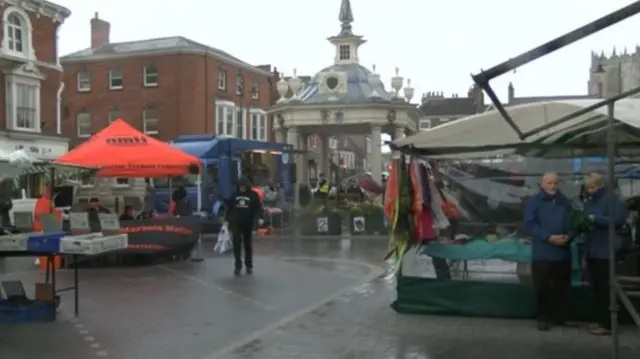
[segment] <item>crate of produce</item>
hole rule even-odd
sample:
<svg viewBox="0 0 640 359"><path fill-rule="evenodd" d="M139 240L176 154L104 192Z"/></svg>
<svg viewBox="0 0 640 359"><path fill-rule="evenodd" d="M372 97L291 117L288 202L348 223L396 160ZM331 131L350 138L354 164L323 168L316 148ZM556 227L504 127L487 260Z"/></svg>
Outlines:
<svg viewBox="0 0 640 359"><path fill-rule="evenodd" d="M27 251L28 235L18 234L13 235L6 235L0 236L0 251L11 251L22 252Z"/></svg>
<svg viewBox="0 0 640 359"><path fill-rule="evenodd" d="M58 253L60 250L60 239L68 234L62 232L58 233L35 234L28 237L27 248L29 252L48 253Z"/></svg>
<svg viewBox="0 0 640 359"><path fill-rule="evenodd" d="M0 300L0 323L10 323L14 324L38 321L49 321L54 319L54 307L52 303L48 302L32 302L26 305L11 305L7 300Z"/></svg>
<svg viewBox="0 0 640 359"><path fill-rule="evenodd" d="M69 254L92 255L100 254L126 248L128 244L128 236L125 234L110 236L105 236L100 233L93 233L95 234L62 237L61 242L61 253Z"/></svg>

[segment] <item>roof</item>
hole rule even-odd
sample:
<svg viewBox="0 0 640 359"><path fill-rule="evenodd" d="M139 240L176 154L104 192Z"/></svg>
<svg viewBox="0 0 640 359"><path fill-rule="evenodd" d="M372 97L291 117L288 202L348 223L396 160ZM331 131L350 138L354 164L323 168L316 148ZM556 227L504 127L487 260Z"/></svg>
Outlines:
<svg viewBox="0 0 640 359"><path fill-rule="evenodd" d="M250 151L282 151L286 145L279 143L268 142L253 140L241 139L225 137L218 137L214 135L182 135L177 140L169 142L171 145L190 155L206 160L216 159L222 156L235 155L239 152Z"/></svg>
<svg viewBox="0 0 640 359"><path fill-rule="evenodd" d="M209 54L225 62L265 75L271 75L271 73L258 68L243 61L222 50L199 43L181 36L169 37L107 44L96 48L87 48L64 56L60 58L60 62L70 62L100 60L123 57L151 55L158 55L164 53L193 52L204 54Z"/></svg>
<svg viewBox="0 0 640 359"><path fill-rule="evenodd" d="M450 157L464 158L483 157L514 153L514 148L495 150L496 146L506 146L531 143L549 144L566 143L581 139L593 140L595 136L602 134L607 125L608 120L606 107L602 107L530 137L523 142L497 111L492 111L468 117L395 141L395 146L407 146L436 152L448 148L468 149ZM566 100L532 103L505 108L514 121L523 132L531 131L545 124L595 104L601 99L587 99L583 100ZM635 140L640 138L640 131L636 131L640 126L640 99L624 99L616 102L614 116L619 125L623 125L619 131L618 138L631 137ZM477 152L478 148L494 146L491 151ZM602 139L595 138L598 142Z"/></svg>
<svg viewBox="0 0 640 359"><path fill-rule="evenodd" d="M478 106L477 106L474 98L466 97L454 97L452 98L429 98L419 106L418 110L420 115L427 116L452 115L472 115L478 113Z"/></svg>
<svg viewBox="0 0 640 359"><path fill-rule="evenodd" d="M336 103L351 104L391 101L391 95L386 91L382 82L375 89L380 97L378 98L370 98L373 89L369 83L369 76L372 72L360 64L354 63L349 64L335 64L321 70L310 82L310 83L299 92L297 102L305 104ZM320 73L333 72L347 72L347 90L345 94L324 94L319 92L319 85ZM329 100L329 96L337 96L338 100Z"/></svg>
<svg viewBox="0 0 640 359"><path fill-rule="evenodd" d="M598 96L584 95L561 95L559 96L544 96L522 97L515 97L509 100L509 105L515 105L527 103L543 102L548 101L570 100L589 99L594 99Z"/></svg>

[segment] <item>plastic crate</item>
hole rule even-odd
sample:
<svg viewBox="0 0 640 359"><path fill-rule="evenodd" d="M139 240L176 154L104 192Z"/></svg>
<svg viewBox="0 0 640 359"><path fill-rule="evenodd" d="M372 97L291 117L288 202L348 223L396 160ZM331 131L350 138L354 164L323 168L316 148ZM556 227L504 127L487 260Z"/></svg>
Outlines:
<svg viewBox="0 0 640 359"><path fill-rule="evenodd" d="M42 234L29 237L27 244L27 250L31 252L46 253L59 253L60 249L60 239L68 234L62 232L60 233L56 233Z"/></svg>
<svg viewBox="0 0 640 359"><path fill-rule="evenodd" d="M51 303L41 302L33 302L29 305L23 306L10 306L6 300L0 300L0 323L10 323L14 324L38 321L49 321L53 320L54 308Z"/></svg>

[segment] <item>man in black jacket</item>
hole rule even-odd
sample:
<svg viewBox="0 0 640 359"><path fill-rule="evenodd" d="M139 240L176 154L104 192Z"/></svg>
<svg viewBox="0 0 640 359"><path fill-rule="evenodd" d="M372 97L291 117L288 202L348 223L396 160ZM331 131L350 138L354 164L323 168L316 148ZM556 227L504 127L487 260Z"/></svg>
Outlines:
<svg viewBox="0 0 640 359"><path fill-rule="evenodd" d="M260 225L262 221L262 205L258 194L250 188L249 181L242 177L238 182L237 186L237 190L231 197L227 204L227 221L232 235L234 258L235 256L235 266L234 275L240 275L242 267L242 247L244 247L244 263L247 274L252 274L253 270L252 251L252 233L254 228L254 224L257 217Z"/></svg>

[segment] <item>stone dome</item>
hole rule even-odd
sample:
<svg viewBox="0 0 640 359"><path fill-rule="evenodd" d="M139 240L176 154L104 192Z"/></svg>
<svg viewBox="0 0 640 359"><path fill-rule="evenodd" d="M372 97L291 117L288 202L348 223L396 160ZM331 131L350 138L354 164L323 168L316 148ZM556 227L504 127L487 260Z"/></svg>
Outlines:
<svg viewBox="0 0 640 359"><path fill-rule="evenodd" d="M299 91L296 101L306 104L339 103L352 104L391 101L392 96L386 91L382 82L377 86L376 91L379 96L374 98L370 97L373 89L369 83L369 76L372 72L365 67L357 63L350 63L348 64L334 64L321 70L307 85L307 86ZM319 84L320 74L329 72L342 72L347 74L347 93L343 94L333 94L330 96L339 98L337 99L328 100L330 95L321 93Z"/></svg>

